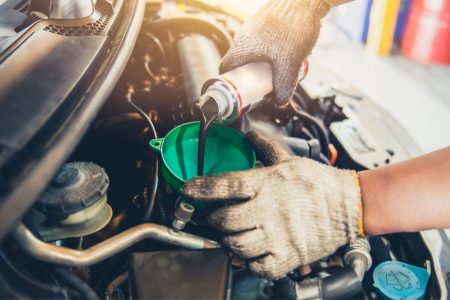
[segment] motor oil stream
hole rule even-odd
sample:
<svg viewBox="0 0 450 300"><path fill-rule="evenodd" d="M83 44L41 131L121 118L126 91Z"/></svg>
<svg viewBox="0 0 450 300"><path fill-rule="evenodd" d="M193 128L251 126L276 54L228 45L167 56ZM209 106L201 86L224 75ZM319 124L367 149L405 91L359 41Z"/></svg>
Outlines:
<svg viewBox="0 0 450 300"><path fill-rule="evenodd" d="M215 101L211 98L205 102L205 103L201 108L201 114L199 135L198 142L198 176L204 176L204 169L205 149L208 131L212 124L218 117L219 112L218 107Z"/></svg>

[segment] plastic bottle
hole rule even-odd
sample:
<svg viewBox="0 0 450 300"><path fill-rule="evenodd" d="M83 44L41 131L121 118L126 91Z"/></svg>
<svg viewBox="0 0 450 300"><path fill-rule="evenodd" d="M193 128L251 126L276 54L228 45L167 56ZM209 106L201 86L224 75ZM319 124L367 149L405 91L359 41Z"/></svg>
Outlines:
<svg viewBox="0 0 450 300"><path fill-rule="evenodd" d="M266 62L256 62L239 67L223 74L218 78L214 78L207 81L203 86L201 96L199 100L199 106L204 111L208 105L214 104L214 110L217 111L217 121L227 122L231 122L238 118L244 112L248 112L266 101L268 94L272 93L273 87L272 80L273 78L271 65ZM306 74L308 65L306 60L302 67L300 76L301 80Z"/></svg>

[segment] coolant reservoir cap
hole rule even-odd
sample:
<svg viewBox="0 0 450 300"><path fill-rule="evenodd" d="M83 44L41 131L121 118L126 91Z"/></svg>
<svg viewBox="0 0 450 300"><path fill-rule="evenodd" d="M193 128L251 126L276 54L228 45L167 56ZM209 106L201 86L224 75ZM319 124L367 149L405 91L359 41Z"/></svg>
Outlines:
<svg viewBox="0 0 450 300"><path fill-rule="evenodd" d="M105 195L109 185L109 179L104 169L96 164L89 162L73 162L63 165L54 178L50 185L38 201L39 206L44 213L55 216L66 216L80 211L96 203Z"/></svg>
<svg viewBox="0 0 450 300"><path fill-rule="evenodd" d="M425 293L429 275L428 271L426 269L400 262L394 261L388 261L380 264L376 267L373 273L374 287L376 287L385 299L422 299Z"/></svg>

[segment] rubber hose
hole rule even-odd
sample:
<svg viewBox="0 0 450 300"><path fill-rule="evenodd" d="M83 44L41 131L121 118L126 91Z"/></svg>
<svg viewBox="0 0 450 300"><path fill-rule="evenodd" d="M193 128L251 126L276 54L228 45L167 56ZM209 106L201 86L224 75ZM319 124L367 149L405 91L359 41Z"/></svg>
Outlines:
<svg viewBox="0 0 450 300"><path fill-rule="evenodd" d="M17 264L10 260L4 251L5 250L0 250L0 299L30 297L46 298L70 299L69 294L66 288L57 286L41 281L36 278L32 277L28 270L24 270Z"/></svg>
<svg viewBox="0 0 450 300"><path fill-rule="evenodd" d="M52 272L61 279L71 288L76 291L80 294L82 298L90 300L100 300L100 299L93 289L85 282L67 269L60 267L53 267Z"/></svg>
<svg viewBox="0 0 450 300"><path fill-rule="evenodd" d="M331 165L330 161L326 158L326 156L321 153L319 156L319 161L324 164L327 165L331 166Z"/></svg>
<svg viewBox="0 0 450 300"><path fill-rule="evenodd" d="M294 105L291 104L291 106L297 115L302 119L310 124L311 124L317 129L319 136L321 144L322 151L328 159L330 156L330 151L328 147L329 143L329 139L326 130L323 126L315 117L311 115L306 112L300 110Z"/></svg>
<svg viewBox="0 0 450 300"><path fill-rule="evenodd" d="M341 271L337 273L322 279L320 283L322 293L320 298L327 299L339 299L348 298L356 295L360 293L363 289L362 284L359 279L357 274L350 268L346 268Z"/></svg>

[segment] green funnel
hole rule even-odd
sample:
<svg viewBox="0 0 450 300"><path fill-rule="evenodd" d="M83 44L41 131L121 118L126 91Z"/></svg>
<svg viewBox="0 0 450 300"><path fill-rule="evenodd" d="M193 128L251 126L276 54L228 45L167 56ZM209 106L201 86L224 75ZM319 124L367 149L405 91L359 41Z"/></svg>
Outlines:
<svg viewBox="0 0 450 300"><path fill-rule="evenodd" d="M162 175L166 182L175 190L180 192L183 184L192 178L198 175L197 167L198 163L198 141L200 126L200 122L189 122L176 127L169 132L165 138L155 139L150 141L150 147L161 155L162 165L161 169ZM227 172L238 171L254 168L256 160L254 151L245 139L244 135L240 132L232 128L219 124L214 124L209 128L205 149L204 175L219 174Z"/></svg>

